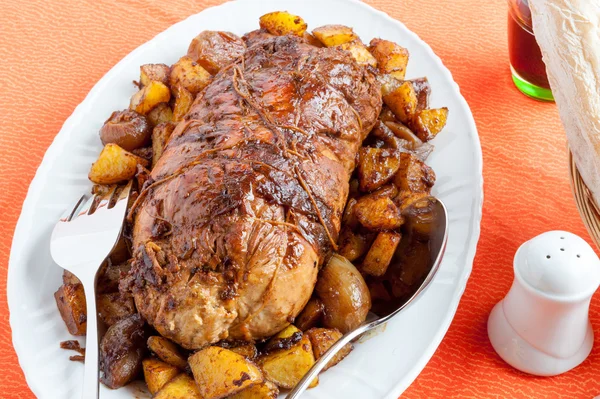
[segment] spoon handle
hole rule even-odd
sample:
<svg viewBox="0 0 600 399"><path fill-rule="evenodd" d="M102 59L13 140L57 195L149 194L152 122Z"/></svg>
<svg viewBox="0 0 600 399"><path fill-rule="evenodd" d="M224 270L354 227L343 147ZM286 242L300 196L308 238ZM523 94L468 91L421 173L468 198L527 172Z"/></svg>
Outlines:
<svg viewBox="0 0 600 399"><path fill-rule="evenodd" d="M349 332L344 335L326 351L324 355L316 362L295 387L292 391L290 391L286 397L286 399L297 399L303 393L318 374L337 353L347 344L357 337L381 323L377 323L379 320L375 322L364 324Z"/></svg>

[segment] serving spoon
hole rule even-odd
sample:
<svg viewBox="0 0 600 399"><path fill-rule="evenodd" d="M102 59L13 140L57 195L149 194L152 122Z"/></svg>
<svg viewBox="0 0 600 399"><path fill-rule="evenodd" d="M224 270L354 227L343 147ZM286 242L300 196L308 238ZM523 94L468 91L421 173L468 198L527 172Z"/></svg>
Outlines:
<svg viewBox="0 0 600 399"><path fill-rule="evenodd" d="M448 235L448 228L447 211L442 201L435 198L432 202L433 206L432 210L434 217L434 226L429 239L430 257L428 266L430 270L421 284L414 286L406 301L398 302L395 307L389 307L367 321L353 330L348 332L343 336L333 345L325 353L312 367L305 375L296 386L286 397L288 399L297 399L303 393L318 374L339 351L341 349L357 337L386 323L404 309L420 295L426 288L432 280L439 268L446 246Z"/></svg>

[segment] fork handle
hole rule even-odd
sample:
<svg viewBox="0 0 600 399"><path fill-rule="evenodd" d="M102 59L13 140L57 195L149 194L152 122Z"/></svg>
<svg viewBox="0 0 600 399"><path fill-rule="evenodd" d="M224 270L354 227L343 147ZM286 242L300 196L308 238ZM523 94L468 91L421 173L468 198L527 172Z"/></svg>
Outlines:
<svg viewBox="0 0 600 399"><path fill-rule="evenodd" d="M87 279L82 281L86 298L87 310L86 343L84 370L84 378L82 396L83 399L99 399L99 353L98 330L98 325L95 292L95 275Z"/></svg>

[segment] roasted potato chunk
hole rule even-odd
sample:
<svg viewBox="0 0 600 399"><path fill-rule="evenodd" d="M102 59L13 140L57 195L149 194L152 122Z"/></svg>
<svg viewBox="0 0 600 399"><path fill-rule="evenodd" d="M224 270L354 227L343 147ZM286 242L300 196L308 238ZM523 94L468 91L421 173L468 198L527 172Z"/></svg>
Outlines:
<svg viewBox="0 0 600 399"><path fill-rule="evenodd" d="M262 355L256 360L263 371L266 378L282 388L291 389L298 383L315 362L310 341L306 335L302 335L300 341L290 347L272 351ZM319 383L316 377L309 387L314 387Z"/></svg>
<svg viewBox="0 0 600 399"><path fill-rule="evenodd" d="M263 382L265 383L257 384L238 393L228 397L227 399L277 399L279 392L277 386L269 381Z"/></svg>
<svg viewBox="0 0 600 399"><path fill-rule="evenodd" d="M324 355L327 350L342 337L342 333L336 329L312 328L306 332L311 342L315 359L318 360ZM324 371L337 364L349 354L353 348L351 342L342 348L327 364L322 371Z"/></svg>
<svg viewBox="0 0 600 399"><path fill-rule="evenodd" d="M302 311L298 316L295 321L296 326L301 330L305 331L315 326L321 319L324 313L324 306L322 302L317 298L311 298Z"/></svg>
<svg viewBox="0 0 600 399"><path fill-rule="evenodd" d="M351 42L358 38L358 37L354 32L352 28L342 25L327 25L316 28L311 33L322 43L327 47L332 47Z"/></svg>
<svg viewBox="0 0 600 399"><path fill-rule="evenodd" d="M358 39L353 40L353 41L341 44L338 47L351 53L354 59L361 65L369 65L373 67L377 67L377 61L369 51L365 45Z"/></svg>
<svg viewBox="0 0 600 399"><path fill-rule="evenodd" d="M170 106L166 103L162 103L157 105L154 109L147 114L147 118L153 128L154 127L161 123L165 123L173 121L173 112Z"/></svg>
<svg viewBox="0 0 600 399"><path fill-rule="evenodd" d="M419 112L414 115L410 123L410 125L420 139L426 142L432 139L443 129L446 124L448 115L448 108L444 107L437 109L426 109Z"/></svg>
<svg viewBox="0 0 600 399"><path fill-rule="evenodd" d="M207 31L202 32L192 40L188 49L187 55L214 76L220 69L230 64L244 53L246 47L241 38L231 32L217 31Z"/></svg>
<svg viewBox="0 0 600 399"><path fill-rule="evenodd" d="M161 123L154 128L152 134L152 146L153 152L152 167L154 167L162 155L167 144L176 126L174 123Z"/></svg>
<svg viewBox="0 0 600 399"><path fill-rule="evenodd" d="M429 98L431 91L431 87L429 82L427 78L423 77L424 78L419 78L411 80L414 89L417 97L417 113L425 109L429 108Z"/></svg>
<svg viewBox="0 0 600 399"><path fill-rule="evenodd" d="M118 322L110 327L102 339L100 346L100 366L101 374L100 381L110 388L114 389L122 387L134 379L142 370L142 361L146 351L146 329L145 322L139 314L134 314Z"/></svg>
<svg viewBox="0 0 600 399"><path fill-rule="evenodd" d="M179 374L163 386L151 399L206 399L201 396L196 382L186 374Z"/></svg>
<svg viewBox="0 0 600 399"><path fill-rule="evenodd" d="M101 152L97 160L92 166L88 176L91 181L98 184L112 184L128 180L134 177L136 173L138 163L144 167L148 165L148 161L127 151L115 144L107 144Z"/></svg>
<svg viewBox="0 0 600 399"><path fill-rule="evenodd" d="M315 288L316 293L323 303L325 309L323 321L325 326L329 328L335 328L345 333L355 328L364 322L371 307L371 301L369 291L361 274L348 260L338 254L334 254L320 272L317 281Z"/></svg>
<svg viewBox="0 0 600 399"><path fill-rule="evenodd" d="M392 199L398 195L398 188L393 184L388 184L367 195L366 195L361 198L369 199L384 198L382 197L392 198Z"/></svg>
<svg viewBox="0 0 600 399"><path fill-rule="evenodd" d="M255 345L251 343L247 343L247 344L237 346L229 348L230 350L243 356L249 360L251 360L255 359L258 354L258 353L257 349Z"/></svg>
<svg viewBox="0 0 600 399"><path fill-rule="evenodd" d="M140 84L143 86L147 86L150 82L155 81L160 82L166 85L168 84L170 69L168 65L162 64L146 64L140 66Z"/></svg>
<svg viewBox="0 0 600 399"><path fill-rule="evenodd" d="M177 86L173 89L175 98L175 103L173 109L173 122L181 122L190 109L194 100L194 96L187 90L181 86Z"/></svg>
<svg viewBox="0 0 600 399"><path fill-rule="evenodd" d="M152 395L156 394L162 387L180 373L180 370L176 367L168 364L157 359L148 358L143 360L142 364L143 368L144 378L149 390Z"/></svg>
<svg viewBox="0 0 600 399"><path fill-rule="evenodd" d="M338 253L347 259L351 262L363 256L367 252L372 241L370 235L354 231L352 228L344 227L340 235L338 242Z"/></svg>
<svg viewBox="0 0 600 399"><path fill-rule="evenodd" d="M99 316L108 328L109 327L121 320L132 315L136 312L133 296L120 293L121 292L114 292L97 295L97 308Z"/></svg>
<svg viewBox="0 0 600 399"><path fill-rule="evenodd" d="M173 91L176 86L181 86L195 96L197 94L209 84L212 78L210 73L191 58L189 56L185 56L172 66L169 79L170 86Z"/></svg>
<svg viewBox="0 0 600 399"><path fill-rule="evenodd" d="M130 109L139 113L145 115L158 105L158 104L168 102L170 99L170 90L164 83L156 81L151 81L145 86L133 95L130 102Z"/></svg>
<svg viewBox="0 0 600 399"><path fill-rule="evenodd" d="M394 176L400 165L400 151L390 149L368 148L363 147L359 151L358 175L359 181L359 189L362 191L372 191L388 183Z"/></svg>
<svg viewBox="0 0 600 399"><path fill-rule="evenodd" d="M290 35L303 36L307 28L306 22L300 17L289 13L285 11L279 11L266 14L260 17L259 22L261 29L264 29L271 34L278 36Z"/></svg>
<svg viewBox="0 0 600 399"><path fill-rule="evenodd" d="M402 153L400 157L400 166L394 177L394 183L400 191L409 191L412 193L429 193L435 182L435 174L433 170L413 154L409 153Z"/></svg>
<svg viewBox="0 0 600 399"><path fill-rule="evenodd" d="M384 275L387 269L390 264L402 236L400 232L387 231L385 232L380 232L375 239L362 264L361 271L364 273L374 276L380 276Z"/></svg>
<svg viewBox="0 0 600 399"><path fill-rule="evenodd" d="M188 363L184 354L182 354L182 350L173 342L161 336L152 336L148 338L147 344L151 351L155 353L157 357L165 362L174 366L182 370L186 369Z"/></svg>
<svg viewBox="0 0 600 399"><path fill-rule="evenodd" d="M390 41L374 38L376 39L371 40L369 50L377 61L381 72L385 74L389 74L398 79L402 80L405 78L406 68L408 63L409 55L408 50Z"/></svg>
<svg viewBox="0 0 600 399"><path fill-rule="evenodd" d="M256 365L242 356L230 350L215 346L211 346L203 349L190 356L189 363L200 393L200 396L204 399L220 399L239 392L256 384L264 382L264 377Z"/></svg>
<svg viewBox="0 0 600 399"><path fill-rule="evenodd" d="M377 197L366 196L359 199L355 207L355 213L360 223L365 227L371 230L381 231L382 230L394 230L400 227L404 222L399 209L389 197Z"/></svg>
<svg viewBox="0 0 600 399"><path fill-rule="evenodd" d="M303 36L307 43L313 46L321 48L325 46L313 35L307 32L306 31L303 35Z"/></svg>
<svg viewBox="0 0 600 399"><path fill-rule="evenodd" d="M83 285L79 283L75 284L65 284L61 285L54 295L59 312L70 334L78 336L83 336L86 334L87 316L86 302Z"/></svg>
<svg viewBox="0 0 600 399"><path fill-rule="evenodd" d="M122 111L114 111L104 124L100 130L100 136L101 140L104 145L111 143L116 144L128 151L132 151L148 144L150 139L151 127L146 117L132 110L126 110Z"/></svg>
<svg viewBox="0 0 600 399"><path fill-rule="evenodd" d="M410 81L405 81L397 88L382 98L384 102L392 111L399 120L404 123L409 123L415 115L417 108L418 100L413 86Z"/></svg>

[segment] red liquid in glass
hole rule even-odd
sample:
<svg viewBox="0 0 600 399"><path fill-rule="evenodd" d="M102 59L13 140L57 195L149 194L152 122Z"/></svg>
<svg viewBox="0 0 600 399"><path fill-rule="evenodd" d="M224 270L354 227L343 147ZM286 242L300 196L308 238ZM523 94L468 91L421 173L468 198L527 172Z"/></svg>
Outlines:
<svg viewBox="0 0 600 399"><path fill-rule="evenodd" d="M509 53L511 65L520 77L528 82L543 88L550 88L546 72L546 67L542 60L542 54L533 34L524 27L521 22L517 21L515 16L509 14L508 31Z"/></svg>

